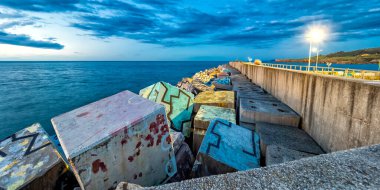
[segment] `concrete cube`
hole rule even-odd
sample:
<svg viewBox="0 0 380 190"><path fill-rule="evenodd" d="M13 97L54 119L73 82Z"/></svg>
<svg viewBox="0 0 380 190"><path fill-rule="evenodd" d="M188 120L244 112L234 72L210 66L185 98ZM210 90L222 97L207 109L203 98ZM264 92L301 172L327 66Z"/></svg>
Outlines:
<svg viewBox="0 0 380 190"><path fill-rule="evenodd" d="M236 124L236 114L235 109L212 106L202 105L196 115L194 119L194 124L193 145L193 150L196 154L201 144L207 129L213 119L219 118L225 120L226 120L234 124Z"/></svg>
<svg viewBox="0 0 380 190"><path fill-rule="evenodd" d="M159 82L155 84L141 90L139 94L143 97L160 104L164 105L166 110L167 116L171 129L178 131L183 133L185 137L190 137L191 127L191 115L193 111L193 107L194 95L191 93L176 87L164 82Z"/></svg>
<svg viewBox="0 0 380 190"><path fill-rule="evenodd" d="M67 158L68 159L82 189L104 189L115 188L118 183L122 181L126 181L144 186L150 186L164 183L176 173L176 163L171 138L169 134L170 130L166 119L164 106L146 99L129 91L122 92L74 110L56 117L52 119L52 123Z"/></svg>
<svg viewBox="0 0 380 190"><path fill-rule="evenodd" d="M275 102L255 100L253 99L241 98L240 100L239 121L248 123L263 122L286 125L296 127L298 127L300 120L300 116L289 107L287 105L280 102Z"/></svg>
<svg viewBox="0 0 380 190"><path fill-rule="evenodd" d="M235 106L234 96L234 92L230 91L208 91L200 93L195 97L194 102L195 103L194 110L197 113L201 105L206 105L222 107L227 108L234 108Z"/></svg>
<svg viewBox="0 0 380 190"><path fill-rule="evenodd" d="M194 164L193 171L197 177L221 174L230 172L239 171L260 167L260 158L259 135L252 130L242 127L221 119L216 119L211 121L210 125L208 128L205 136L196 158L196 163Z"/></svg>
<svg viewBox="0 0 380 190"><path fill-rule="evenodd" d="M236 94L237 99L238 103L239 104L241 98L248 98L256 100L271 101L278 102L279 100L270 94L266 92L252 91L244 90L240 90L242 91L237 91Z"/></svg>
<svg viewBox="0 0 380 190"><path fill-rule="evenodd" d="M242 92L245 91L251 91L264 92L264 90L259 86L255 85L252 83L245 83L243 84L233 85L233 91L238 91L236 92L240 91Z"/></svg>
<svg viewBox="0 0 380 190"><path fill-rule="evenodd" d="M192 81L192 85L194 89L195 89L197 94L202 93L200 92L210 91L214 91L214 87L212 86L208 86L203 83L202 82L195 79Z"/></svg>
<svg viewBox="0 0 380 190"><path fill-rule="evenodd" d="M255 124L253 123L239 122L239 126L241 126L251 130L255 130Z"/></svg>
<svg viewBox="0 0 380 190"><path fill-rule="evenodd" d="M52 189L56 188L56 183L66 166L52 145L47 134L39 124L35 124L31 126L19 131L12 135L0 141L0 189L41 189L42 186L45 189Z"/></svg>
<svg viewBox="0 0 380 190"><path fill-rule="evenodd" d="M190 179L191 175L192 167L195 159L193 153L192 153L190 148L187 143L183 142L181 146L175 155L176 159L177 169L177 173L168 181L171 182L177 182L182 181L188 179Z"/></svg>
<svg viewBox="0 0 380 190"><path fill-rule="evenodd" d="M317 154L313 154L299 151L291 149L276 145L269 145L268 147L267 145L265 160L265 165L268 166L272 165L279 164L292 161L297 160L308 157L314 156Z"/></svg>
<svg viewBox="0 0 380 190"><path fill-rule="evenodd" d="M281 125L265 123L255 123L256 127L256 131L260 137L260 144L262 156L266 155L267 146L272 145L276 145L284 147L290 149L312 154L323 154L324 152L318 144L304 131L300 129L290 126Z"/></svg>
<svg viewBox="0 0 380 190"><path fill-rule="evenodd" d="M183 143L184 143L185 139L184 135L180 132L178 132L172 131L170 134L171 138L173 142L173 149L175 154L180 148Z"/></svg>

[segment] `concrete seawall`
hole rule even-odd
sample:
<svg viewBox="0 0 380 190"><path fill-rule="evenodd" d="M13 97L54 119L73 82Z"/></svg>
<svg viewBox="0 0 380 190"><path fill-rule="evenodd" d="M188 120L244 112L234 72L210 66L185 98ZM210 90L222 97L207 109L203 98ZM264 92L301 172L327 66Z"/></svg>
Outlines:
<svg viewBox="0 0 380 190"><path fill-rule="evenodd" d="M238 62L230 62L230 65L239 70L255 83L260 86L296 111L302 118L300 127L313 137L322 148L327 152L342 150L380 143L380 85L362 80L314 74L298 71L260 66Z"/></svg>

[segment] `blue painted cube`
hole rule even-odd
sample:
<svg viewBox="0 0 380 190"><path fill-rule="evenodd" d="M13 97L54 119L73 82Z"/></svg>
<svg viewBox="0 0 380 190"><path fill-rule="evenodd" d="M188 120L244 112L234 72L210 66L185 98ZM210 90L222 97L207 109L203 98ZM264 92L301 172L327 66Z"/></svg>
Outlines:
<svg viewBox="0 0 380 190"><path fill-rule="evenodd" d="M257 133L253 130L242 127L221 119L213 119L210 123L196 158L196 162L193 169L194 175L198 177L221 174L226 173L251 169L260 167L260 154L259 137Z"/></svg>

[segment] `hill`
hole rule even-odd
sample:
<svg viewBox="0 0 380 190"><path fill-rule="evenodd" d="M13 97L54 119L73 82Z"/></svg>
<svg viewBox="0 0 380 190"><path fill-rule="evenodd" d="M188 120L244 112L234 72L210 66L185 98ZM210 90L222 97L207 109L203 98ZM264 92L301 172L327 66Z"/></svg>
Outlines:
<svg viewBox="0 0 380 190"><path fill-rule="evenodd" d="M379 63L380 59L380 48L367 48L369 49L364 49L347 52L341 51L338 52L325 55L320 55L319 58L319 62L324 63L329 62L341 64L351 63L356 64L375 63ZM308 58L303 58L299 59L277 59L274 61L279 62L308 62ZM317 56L313 56L311 62L315 62Z"/></svg>

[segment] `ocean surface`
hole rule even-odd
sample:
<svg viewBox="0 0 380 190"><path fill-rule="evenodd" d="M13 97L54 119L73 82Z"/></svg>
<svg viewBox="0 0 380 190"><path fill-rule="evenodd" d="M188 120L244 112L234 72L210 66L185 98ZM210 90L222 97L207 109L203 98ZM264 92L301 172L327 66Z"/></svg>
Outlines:
<svg viewBox="0 0 380 190"><path fill-rule="evenodd" d="M159 81L166 81L175 86L183 77L190 77L196 72L209 68L228 63L227 61L221 61L217 62L0 62L0 140L34 123L39 122L49 134L54 134L54 131L49 120L53 117L79 107L125 90L129 90L136 93L143 88Z"/></svg>
<svg viewBox="0 0 380 190"><path fill-rule="evenodd" d="M196 72L222 64L226 64L228 61L220 61L216 62L0 62L0 139L7 137L17 131L37 122L42 124L49 134L55 134L50 122L51 118L58 115L100 99L117 93L124 90L129 90L133 92L138 93L140 89L159 81L165 81L174 85L184 77L190 77ZM378 70L378 64L354 65L343 65L333 64L332 67L353 68L357 69ZM304 63L285 63L288 64L306 64ZM318 65L325 66L323 63Z"/></svg>

